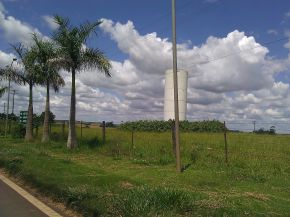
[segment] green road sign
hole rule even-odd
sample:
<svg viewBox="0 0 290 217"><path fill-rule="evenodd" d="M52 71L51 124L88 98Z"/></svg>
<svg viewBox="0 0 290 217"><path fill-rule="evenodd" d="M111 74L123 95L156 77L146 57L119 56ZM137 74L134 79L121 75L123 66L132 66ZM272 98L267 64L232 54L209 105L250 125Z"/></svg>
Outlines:
<svg viewBox="0 0 290 217"><path fill-rule="evenodd" d="M26 124L27 121L28 111L20 111L20 123L25 124Z"/></svg>

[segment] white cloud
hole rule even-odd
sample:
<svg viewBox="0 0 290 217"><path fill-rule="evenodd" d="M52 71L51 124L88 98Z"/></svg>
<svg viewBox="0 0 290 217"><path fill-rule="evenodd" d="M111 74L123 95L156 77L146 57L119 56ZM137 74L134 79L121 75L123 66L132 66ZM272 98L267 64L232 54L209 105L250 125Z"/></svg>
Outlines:
<svg viewBox="0 0 290 217"><path fill-rule="evenodd" d="M188 108L188 118L193 119L218 119L222 120L275 119L277 115L282 116L290 113L290 106L289 85L284 82L275 80L277 73L285 71L290 68L289 60L277 60L269 56L269 50L257 42L254 37L249 37L243 32L236 30L221 38L210 36L202 45L194 46L187 44L178 44L178 62L179 68L183 68L189 71ZM93 70L78 73L76 81L77 95L77 119L86 121L107 120L118 122L127 120L163 118L164 75L167 69L172 67L171 42L166 38L162 38L155 33L151 33L143 35L138 32L131 20L124 24L104 19L100 28L115 41L120 50L129 56L123 61L112 61L112 78L107 78L97 70ZM65 87L60 89L60 93L51 95L52 111L56 114L58 119L67 119L69 112L71 77L70 73L62 71L66 83ZM34 111L41 112L44 108L45 89L41 87L36 87L34 97L36 102ZM25 105L28 94L27 87L19 87L18 99L22 98L23 102L19 100L18 109ZM10 54L0 53L3 57L3 64L9 63Z"/></svg>
<svg viewBox="0 0 290 217"><path fill-rule="evenodd" d="M11 66L10 65L12 61L14 57L15 59L15 55L11 53L8 53L10 54L4 52L0 50L0 68L3 68L7 66Z"/></svg>
<svg viewBox="0 0 290 217"><path fill-rule="evenodd" d="M44 15L43 17L42 15L42 18L46 23L51 30L56 30L58 28L58 24L56 24L53 17L48 15Z"/></svg>
<svg viewBox="0 0 290 217"><path fill-rule="evenodd" d="M289 38L287 43L284 44L284 47L290 50L290 38ZM286 37L290 37L290 30L286 30L284 34Z"/></svg>
<svg viewBox="0 0 290 217"><path fill-rule="evenodd" d="M278 31L274 29L271 29L267 30L267 33L271 35L277 36L278 35Z"/></svg>
<svg viewBox="0 0 290 217"><path fill-rule="evenodd" d="M207 41L201 46L194 46L191 48L187 45L178 45L178 57L179 67L187 69L190 75L189 81L188 100L188 115L193 118L202 117L225 118L225 112L232 114L227 116L231 116L237 118L257 118L263 115L263 106L268 106L276 103L284 97L288 97L289 87L285 84L281 82L275 82L275 75L289 68L289 64L288 60L275 60L268 56L269 50L265 47L256 42L255 38L246 36L245 33L235 30L223 38L209 37ZM125 24L115 23L113 21L104 19L101 28L111 36L121 50L130 57L126 60L135 70L137 77L142 82L137 82L135 86L128 81L125 89L114 85L114 81L108 80L106 87L110 86L114 88L126 98L124 99L131 101L130 105L132 110L137 110L143 108L149 112L148 104L152 109L156 103L156 99L161 105L163 96L163 85L162 80L165 70L171 67L171 43L166 39L159 38L156 33L144 35L140 35L130 21ZM265 104L263 99L269 99L271 103ZM148 74L155 79L150 80ZM192 116L193 111L197 116Z"/></svg>
<svg viewBox="0 0 290 217"><path fill-rule="evenodd" d="M285 13L285 17L288 18L290 18L290 11L289 11Z"/></svg>
<svg viewBox="0 0 290 217"><path fill-rule="evenodd" d="M31 33L35 33L41 35L41 34L37 28L34 28L28 24L21 21L12 16L10 16L5 13L7 13L2 3L0 5L0 28L2 31L6 40L11 43L20 42L24 43L25 45L29 45L32 41Z"/></svg>
<svg viewBox="0 0 290 217"><path fill-rule="evenodd" d="M253 37L248 37L242 32L235 30L227 35L225 38L221 38L209 37L205 44L202 45L198 51L201 55L208 56L210 62L207 64L202 64L198 66L198 70L200 70L200 75L192 79L192 86L215 92L226 92L242 90L257 90L262 88L271 86L274 81L273 75L276 71L271 70L271 65L266 58L266 54L268 53L268 49L258 44ZM220 59L219 57L225 57Z"/></svg>
<svg viewBox="0 0 290 217"><path fill-rule="evenodd" d="M3 4L2 3L1 1L0 4L0 13L6 14L7 12Z"/></svg>

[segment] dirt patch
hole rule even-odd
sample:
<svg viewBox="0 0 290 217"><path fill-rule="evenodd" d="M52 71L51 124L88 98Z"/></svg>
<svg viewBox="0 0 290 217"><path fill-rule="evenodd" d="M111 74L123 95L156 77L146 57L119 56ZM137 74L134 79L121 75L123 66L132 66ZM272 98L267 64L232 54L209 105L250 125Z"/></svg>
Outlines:
<svg viewBox="0 0 290 217"><path fill-rule="evenodd" d="M266 196L266 195L258 193L252 192L246 192L245 191L244 196L252 198L263 201L268 201L269 199L270 198Z"/></svg>
<svg viewBox="0 0 290 217"><path fill-rule="evenodd" d="M122 181L124 182L121 182L120 186L125 189L130 189L134 188L134 185L128 182Z"/></svg>

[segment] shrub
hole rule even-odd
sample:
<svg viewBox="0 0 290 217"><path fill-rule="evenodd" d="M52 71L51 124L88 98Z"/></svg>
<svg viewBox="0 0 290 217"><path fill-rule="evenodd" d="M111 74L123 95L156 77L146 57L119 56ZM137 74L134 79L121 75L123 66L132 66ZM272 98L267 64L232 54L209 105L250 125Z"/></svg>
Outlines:
<svg viewBox="0 0 290 217"><path fill-rule="evenodd" d="M141 131L160 132L169 131L171 130L173 125L173 121L171 120L167 121L163 121L153 120L152 121L146 120L138 120L140 121L131 122L127 122L123 123L120 125L120 129L125 130L132 131ZM213 121L195 121L197 122L181 121L180 124L180 130L184 132L221 132L224 130L224 126L222 122L215 120L211 120Z"/></svg>
<svg viewBox="0 0 290 217"><path fill-rule="evenodd" d="M26 130L25 125L21 124L17 124L11 131L11 136L14 138L24 138Z"/></svg>

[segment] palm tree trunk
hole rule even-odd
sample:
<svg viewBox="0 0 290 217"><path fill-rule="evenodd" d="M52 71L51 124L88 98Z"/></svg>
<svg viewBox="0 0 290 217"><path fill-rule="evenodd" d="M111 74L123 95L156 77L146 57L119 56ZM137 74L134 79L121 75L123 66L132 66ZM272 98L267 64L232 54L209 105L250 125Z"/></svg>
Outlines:
<svg viewBox="0 0 290 217"><path fill-rule="evenodd" d="M69 126L69 130L67 144L67 148L72 149L76 147L77 147L76 134L75 124L76 106L76 97L75 92L76 94L75 81L75 68L72 68L72 80L71 97L70 114Z"/></svg>
<svg viewBox="0 0 290 217"><path fill-rule="evenodd" d="M47 89L45 112L43 127L42 142L44 143L48 142L50 138L49 137L49 124L50 108L50 96L49 89L50 85L48 80L47 83L47 87L46 87Z"/></svg>
<svg viewBox="0 0 290 217"><path fill-rule="evenodd" d="M33 91L33 85L31 81L29 84L29 99L28 114L26 126L25 142L26 141L32 141L33 139Z"/></svg>

